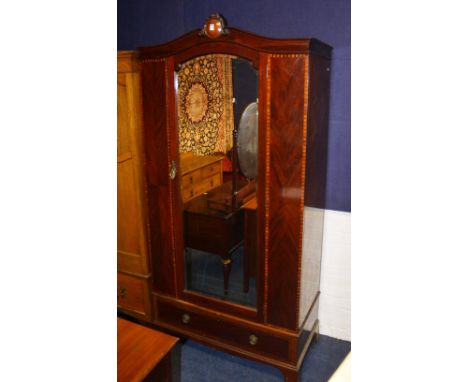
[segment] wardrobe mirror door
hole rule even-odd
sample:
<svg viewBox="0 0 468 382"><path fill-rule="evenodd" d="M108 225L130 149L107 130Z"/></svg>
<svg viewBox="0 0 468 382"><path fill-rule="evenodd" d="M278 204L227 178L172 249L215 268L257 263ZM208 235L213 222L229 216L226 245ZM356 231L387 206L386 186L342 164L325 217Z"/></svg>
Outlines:
<svg viewBox="0 0 468 382"><path fill-rule="evenodd" d="M180 167L180 196L182 200L185 279L185 290L255 308L257 304L257 204L256 191L257 135L258 113L257 109L258 85L258 74L251 62L234 56L222 54L212 54L194 58L179 65L176 84ZM239 141L240 128L242 133Z"/></svg>

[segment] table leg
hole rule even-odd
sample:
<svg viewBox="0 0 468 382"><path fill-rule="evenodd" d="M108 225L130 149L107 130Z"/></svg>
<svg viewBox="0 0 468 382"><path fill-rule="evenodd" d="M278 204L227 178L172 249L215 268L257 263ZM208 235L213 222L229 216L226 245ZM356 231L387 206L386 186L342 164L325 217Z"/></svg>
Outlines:
<svg viewBox="0 0 468 382"><path fill-rule="evenodd" d="M250 288L249 287L249 283L250 277L248 260L245 251L244 253L244 265L243 284L243 289L244 293L248 293Z"/></svg>
<svg viewBox="0 0 468 382"><path fill-rule="evenodd" d="M224 294L226 295L228 294L229 280L230 273L232 260L229 253L228 258L224 258L222 259L224 275Z"/></svg>
<svg viewBox="0 0 468 382"><path fill-rule="evenodd" d="M286 369L282 369L283 376L285 377L285 382L299 382L300 378L299 371L297 370Z"/></svg>

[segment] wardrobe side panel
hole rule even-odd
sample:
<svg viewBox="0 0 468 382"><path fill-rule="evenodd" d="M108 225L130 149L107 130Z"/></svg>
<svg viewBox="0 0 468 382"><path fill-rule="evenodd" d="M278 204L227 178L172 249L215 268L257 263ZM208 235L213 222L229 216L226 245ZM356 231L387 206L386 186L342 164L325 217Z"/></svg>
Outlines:
<svg viewBox="0 0 468 382"><path fill-rule="evenodd" d="M303 247L301 270L301 293L299 322L302 326L319 291L323 235L324 216L326 201L328 141L329 96L330 88L330 59L311 54L310 60L309 81L309 108L307 142L306 170L305 201L306 209L305 213ZM305 330L311 330L312 321L310 325L306 325Z"/></svg>
<svg viewBox="0 0 468 382"><path fill-rule="evenodd" d="M305 204L310 207L325 209L326 197L327 171L328 146L329 107L330 87L330 60L319 56L311 56L310 71L310 76L309 119L308 124L306 174Z"/></svg>

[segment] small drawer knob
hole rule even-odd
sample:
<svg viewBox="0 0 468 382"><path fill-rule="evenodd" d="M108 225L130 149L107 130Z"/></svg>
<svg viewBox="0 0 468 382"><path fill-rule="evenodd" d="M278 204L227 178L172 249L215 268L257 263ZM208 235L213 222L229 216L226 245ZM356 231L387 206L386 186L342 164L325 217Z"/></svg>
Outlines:
<svg viewBox="0 0 468 382"><path fill-rule="evenodd" d="M121 296L119 297L124 298L126 297L126 289L125 287L121 287L119 292L119 296L117 297Z"/></svg>
<svg viewBox="0 0 468 382"><path fill-rule="evenodd" d="M249 336L249 341L250 345L255 346L258 342L258 337L255 335L253 334Z"/></svg>
<svg viewBox="0 0 468 382"><path fill-rule="evenodd" d="M188 324L189 323L191 319L189 315L185 313L182 316L182 321L184 324Z"/></svg>

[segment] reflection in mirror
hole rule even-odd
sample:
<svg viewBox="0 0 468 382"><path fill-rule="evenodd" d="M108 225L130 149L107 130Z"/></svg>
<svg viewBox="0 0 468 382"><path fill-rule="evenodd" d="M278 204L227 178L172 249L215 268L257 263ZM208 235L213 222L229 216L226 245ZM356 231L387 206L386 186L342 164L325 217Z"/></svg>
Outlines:
<svg viewBox="0 0 468 382"><path fill-rule="evenodd" d="M249 61L228 55L214 54L197 57L182 64L177 74L178 124L181 177L180 189L183 206L183 220L185 264L185 289L232 302L256 308L257 300L257 248L256 231L257 211L256 203L257 145L257 125L258 121L257 100L257 71Z"/></svg>
<svg viewBox="0 0 468 382"><path fill-rule="evenodd" d="M250 179L255 179L257 176L257 170L258 134L258 106L256 102L253 102L247 106L242 114L239 124L238 132L237 147L240 169L245 176Z"/></svg>

